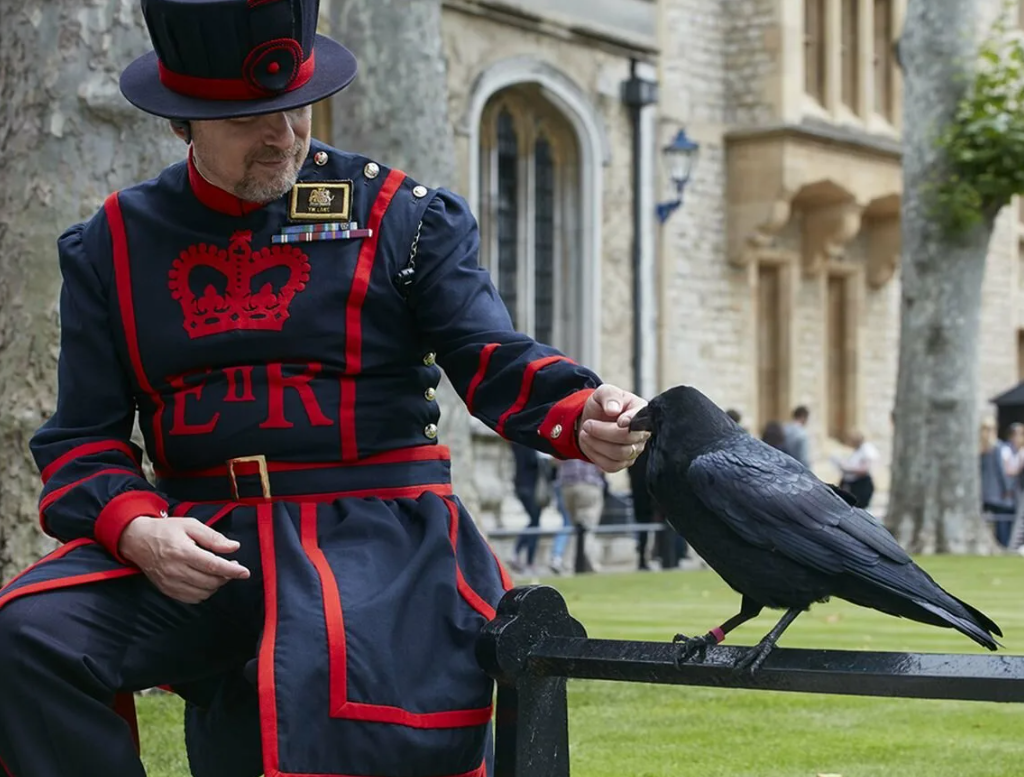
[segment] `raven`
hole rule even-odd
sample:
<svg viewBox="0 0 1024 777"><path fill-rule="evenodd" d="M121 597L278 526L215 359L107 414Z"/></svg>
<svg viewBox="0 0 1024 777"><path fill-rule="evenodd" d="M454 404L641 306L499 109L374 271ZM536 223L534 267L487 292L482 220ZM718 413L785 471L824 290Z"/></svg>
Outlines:
<svg viewBox="0 0 1024 777"><path fill-rule="evenodd" d="M937 626L954 628L992 651L999 646L992 635L1003 636L997 625L983 613L943 590L869 513L856 507L854 498L823 483L795 459L749 435L698 389L680 385L657 396L631 419L630 430L650 432L647 478L650 492L666 520L742 598L739 613L701 637L675 636L681 647L677 662L704 657L708 646L720 643L731 630L758 615L764 607L786 609L785 614L761 642L738 661L735 669L756 672L784 631L802 611L833 596L889 614Z"/></svg>

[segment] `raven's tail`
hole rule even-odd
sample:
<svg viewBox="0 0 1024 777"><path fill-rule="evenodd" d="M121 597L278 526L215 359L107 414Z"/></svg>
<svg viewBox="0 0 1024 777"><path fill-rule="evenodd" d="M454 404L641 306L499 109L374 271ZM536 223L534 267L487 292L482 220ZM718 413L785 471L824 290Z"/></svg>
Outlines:
<svg viewBox="0 0 1024 777"><path fill-rule="evenodd" d="M947 608L916 598L912 600L915 604L932 613L948 625L990 650L997 650L1000 645L991 635L1003 636L997 624L976 608L961 600L945 592L964 609L965 613L969 617L951 612Z"/></svg>

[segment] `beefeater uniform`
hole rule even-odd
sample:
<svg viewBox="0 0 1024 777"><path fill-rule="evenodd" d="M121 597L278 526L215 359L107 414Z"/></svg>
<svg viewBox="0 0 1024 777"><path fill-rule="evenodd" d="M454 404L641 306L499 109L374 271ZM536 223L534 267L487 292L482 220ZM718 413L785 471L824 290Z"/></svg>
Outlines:
<svg viewBox="0 0 1024 777"><path fill-rule="evenodd" d="M451 488L448 450L438 443L437 387L443 369L473 414L506 438L564 458L581 456L573 428L599 379L594 373L514 330L488 275L479 266L476 224L464 201L447 191L426 189L395 169L313 142L293 192L265 205L244 202L205 181L189 159L164 170L157 178L111 195L93 218L66 231L58 243L63 278L58 406L31 443L44 483L40 504L41 527L64 544L0 591L0 767L14 777L141 776L129 692L158 685L173 687L190 701L187 725L192 770L199 777L301 776L484 777L488 771L492 684L474 660L476 636L511 582ZM310 69L316 2L150 0L146 12L162 69L186 67L168 46L166 31L200 28L195 12L288 13L299 43L286 44L270 23L246 59L245 81L264 85L289 67L291 81L258 104L283 111L321 98L351 81L355 60L340 45L316 36L317 69ZM195 517L241 543L233 557L253 571L250 579L231 581L198 606L166 598L117 551L121 532L138 515ZM157 478L153 484L143 476L140 449L129 441L136 413ZM157 87L140 80L121 87L135 103ZM184 89L198 76L170 71L162 80ZM308 90L329 61L333 81ZM200 115L196 97L178 117ZM175 116L173 104L151 112ZM182 9L194 15L174 27Z"/></svg>

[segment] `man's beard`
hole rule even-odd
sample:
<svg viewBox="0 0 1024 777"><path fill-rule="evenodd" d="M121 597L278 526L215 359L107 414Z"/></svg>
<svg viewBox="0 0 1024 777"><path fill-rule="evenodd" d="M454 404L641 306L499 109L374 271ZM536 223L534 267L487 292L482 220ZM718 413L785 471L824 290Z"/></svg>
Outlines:
<svg viewBox="0 0 1024 777"><path fill-rule="evenodd" d="M255 153L246 159L246 173L234 188L234 194L245 201L264 203L278 199L290 191L295 184L305 156L306 149L304 143L297 139L291 150L287 152L273 152L265 150ZM288 159L289 163L280 170L273 171L260 167L259 161L272 162Z"/></svg>

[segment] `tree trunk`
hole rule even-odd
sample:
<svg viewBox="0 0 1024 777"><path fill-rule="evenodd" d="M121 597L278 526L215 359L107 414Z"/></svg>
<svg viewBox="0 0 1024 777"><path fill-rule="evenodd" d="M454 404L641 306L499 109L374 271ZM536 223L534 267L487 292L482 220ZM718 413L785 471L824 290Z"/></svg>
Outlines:
<svg viewBox="0 0 1024 777"><path fill-rule="evenodd" d="M904 191L902 205L901 329L892 480L893 496L885 523L912 552L988 552L992 539L981 520L977 436L978 349L982 280L996 213L987 214L982 224L955 239L947 238L929 197L928 184L944 173L946 163L934 137L951 120L971 78L976 52L979 14L991 10L998 0L910 0L898 51L904 75L903 142Z"/></svg>
<svg viewBox="0 0 1024 777"><path fill-rule="evenodd" d="M429 186L451 186L456 174L453 130L449 119L446 66L441 29L442 0L324 0L329 3L330 33L355 53L361 65L355 82L333 100L332 121L336 142L347 150L362 153L401 170ZM444 380L437 395L442 415L440 439L451 448L453 478L458 494L473 514L479 504L474 483L470 417L448 381Z"/></svg>
<svg viewBox="0 0 1024 777"><path fill-rule="evenodd" d="M107 0L82 3L69 0L0 0L0 299L0 583L53 546L39 531L36 506L40 485L28 448L29 437L54 408L56 385L55 370L59 344L57 310L60 279L55 240L66 227L91 215L110 191L151 176L183 153L183 146L155 119L143 116L120 96L116 78L130 59L150 47L138 4Z"/></svg>

